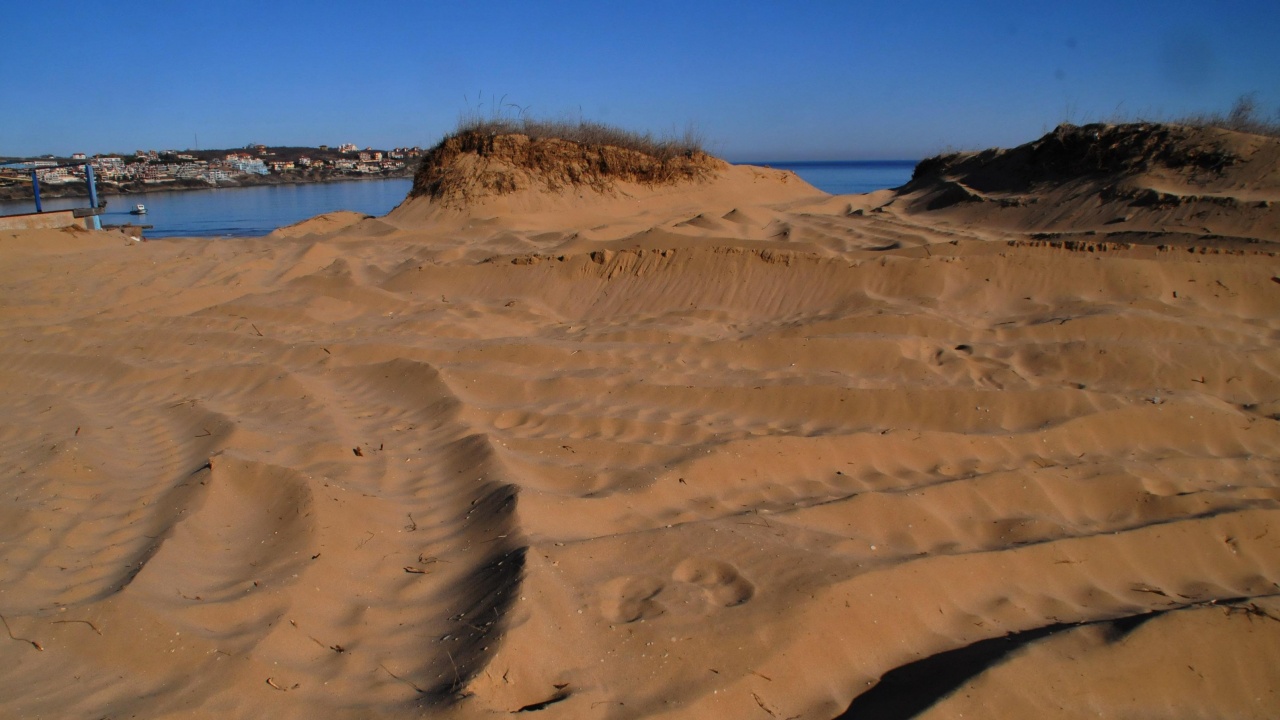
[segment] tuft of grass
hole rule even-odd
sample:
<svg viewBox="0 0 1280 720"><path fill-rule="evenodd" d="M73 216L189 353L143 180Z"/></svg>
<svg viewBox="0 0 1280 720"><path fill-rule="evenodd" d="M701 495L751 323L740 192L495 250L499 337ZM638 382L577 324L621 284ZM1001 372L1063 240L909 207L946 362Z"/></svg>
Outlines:
<svg viewBox="0 0 1280 720"><path fill-rule="evenodd" d="M1251 92L1237 98L1228 112L1200 112L1170 118L1150 117L1141 117L1136 120L1132 119L1115 120L1114 123L1137 122L1180 125L1197 128L1210 128L1223 129L1272 137L1280 137L1280 110L1272 120L1263 116L1258 104L1256 94Z"/></svg>
<svg viewBox="0 0 1280 720"><path fill-rule="evenodd" d="M1175 123L1196 127L1218 128L1273 137L1280 137L1280 115L1275 119L1267 119L1260 115L1255 93L1249 93L1237 98L1230 111L1225 114L1219 113L1202 113L1189 115L1174 120Z"/></svg>
<svg viewBox="0 0 1280 720"><path fill-rule="evenodd" d="M1195 128L1216 128L1280 138L1280 110L1270 119L1263 115L1257 100L1257 93L1251 92L1238 97L1228 112L1197 112L1179 116L1171 116L1157 112L1134 112L1123 110L1123 102L1109 115L1092 119L1075 119L1076 112L1074 107L1067 107L1060 124L1067 125L1132 125L1137 124L1160 125L1178 125Z"/></svg>
<svg viewBox="0 0 1280 720"><path fill-rule="evenodd" d="M696 131L688 130L680 137L656 137L649 133L639 133L592 121L547 120L524 117L463 117L452 136L475 134L491 137L502 135L525 135L532 140L555 139L568 141L591 147L613 147L638 152L660 160L678 157L691 157L705 152L702 139Z"/></svg>

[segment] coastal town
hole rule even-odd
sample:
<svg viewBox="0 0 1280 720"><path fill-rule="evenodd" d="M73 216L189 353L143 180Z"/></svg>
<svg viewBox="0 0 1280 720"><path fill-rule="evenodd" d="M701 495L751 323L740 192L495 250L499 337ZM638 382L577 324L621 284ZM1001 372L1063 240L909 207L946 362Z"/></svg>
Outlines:
<svg viewBox="0 0 1280 720"><path fill-rule="evenodd" d="M423 152L419 146L380 150L348 143L332 147L270 147L255 143L239 149L207 150L137 150L131 154L74 154L69 157L0 158L0 201L32 198L32 174L38 180L41 194L46 197L74 197L86 195L86 167L92 167L99 194L125 194L149 191L317 182L412 176L416 160Z"/></svg>

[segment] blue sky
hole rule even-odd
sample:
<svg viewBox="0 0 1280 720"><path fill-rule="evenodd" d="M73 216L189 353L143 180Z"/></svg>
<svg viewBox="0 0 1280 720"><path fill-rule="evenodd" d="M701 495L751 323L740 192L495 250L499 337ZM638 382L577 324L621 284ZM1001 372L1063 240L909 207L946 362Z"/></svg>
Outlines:
<svg viewBox="0 0 1280 720"><path fill-rule="evenodd" d="M525 109L533 116L598 120L657 134L697 128L713 152L731 160L915 159L950 148L970 149L1025 143L1063 121L1082 122L1138 115L1169 117L1200 110L1227 110L1236 97L1252 91L1268 115L1280 108L1280 4L1272 0L1229 2L804 2L312 2L277 0L193 2L2 0L0 4L0 155L175 149L269 144L390 146L433 145L467 112Z"/></svg>

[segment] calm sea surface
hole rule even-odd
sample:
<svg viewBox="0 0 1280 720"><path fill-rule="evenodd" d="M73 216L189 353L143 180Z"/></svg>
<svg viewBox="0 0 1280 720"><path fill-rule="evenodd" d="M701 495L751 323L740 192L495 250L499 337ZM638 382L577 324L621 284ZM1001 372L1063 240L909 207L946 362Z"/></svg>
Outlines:
<svg viewBox="0 0 1280 720"><path fill-rule="evenodd" d="M813 161L809 162L755 162L751 164L793 171L808 183L829 194L860 194L901 186L910 180L916 161Z"/></svg>
<svg viewBox="0 0 1280 720"><path fill-rule="evenodd" d="M131 222L155 226L145 232L147 237L237 237L265 235L277 228L328 212L349 210L377 216L384 215L405 199L412 183L411 179L388 179L330 183L232 188L106 196L108 205L102 224L113 225ZM753 163L793 171L817 188L832 194L864 193L902 185L910 179L914 162L787 162ZM47 211L88 206L84 198L45 199L42 207ZM0 215L32 212L35 208L31 201L0 203ZM127 212L137 203L145 204L148 214L134 217Z"/></svg>
<svg viewBox="0 0 1280 720"><path fill-rule="evenodd" d="M276 229L320 214L341 210L349 210L374 215L384 215L404 200L412 184L411 178L393 179L161 192L103 196L108 202L107 211L100 217L104 225L132 223L155 226L145 231L146 237L236 237L265 235ZM47 211L88 206L85 198L59 198L43 200L43 209ZM34 212L33 201L0 203L0 214ZM146 205L147 215L131 216L128 211L138 203Z"/></svg>

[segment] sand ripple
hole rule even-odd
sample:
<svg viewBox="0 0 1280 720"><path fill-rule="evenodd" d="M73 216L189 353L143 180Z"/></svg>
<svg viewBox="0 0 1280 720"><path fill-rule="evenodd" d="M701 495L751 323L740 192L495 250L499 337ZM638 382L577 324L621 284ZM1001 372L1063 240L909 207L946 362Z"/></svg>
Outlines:
<svg viewBox="0 0 1280 720"><path fill-rule="evenodd" d="M301 225L292 236L240 241L168 241L10 256L0 274L5 305L0 356L0 608L15 638L0 640L0 704L9 717L476 717L525 709L556 717L904 717L933 706L925 717L1052 714L1062 696L1109 717L1131 717L1175 702L1189 713L1261 717L1277 708L1280 569L1280 289L1276 257L1120 248L1101 253L1007 242L1006 231L928 225L904 214L817 200L780 208L717 207L595 240L504 225L489 244L381 226L365 234L356 218L330 237ZM912 665L926 658L974 670L931 685L924 706L893 694L897 677L945 676ZM1121 694L1099 680L1114 671L1144 690Z"/></svg>

